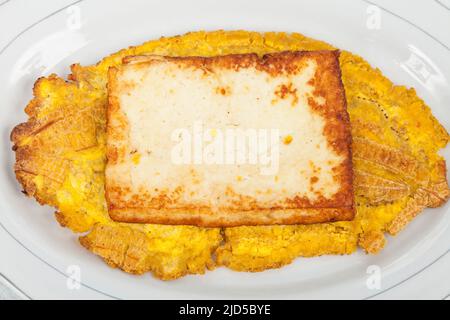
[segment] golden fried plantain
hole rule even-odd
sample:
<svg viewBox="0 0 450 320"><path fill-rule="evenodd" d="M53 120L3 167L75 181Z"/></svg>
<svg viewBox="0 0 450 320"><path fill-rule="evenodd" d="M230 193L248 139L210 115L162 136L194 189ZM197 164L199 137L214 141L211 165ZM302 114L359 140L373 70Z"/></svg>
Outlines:
<svg viewBox="0 0 450 320"><path fill-rule="evenodd" d="M120 64L125 55L158 54L172 56L187 56L192 55L211 56L232 53L264 53L288 50L321 50L334 49L331 45L294 33L261 33L241 31L217 31L213 32L196 32L177 37L163 38L120 51L91 66L74 65L68 82L54 75L39 79L34 88L34 98L27 107L28 121L15 127L11 135L16 155L15 173L26 193L34 197L42 204L48 204L57 208L56 216L60 224L78 232L91 231L80 239L81 244L104 259L109 265L120 268L127 272L140 274L151 270L160 279L173 279L191 273L202 273L218 264L240 271L259 271L284 265L299 256L316 256L326 254L350 254L357 249L358 244L369 253L378 253L385 244L384 231L395 235L424 208L442 205L449 197L445 162L436 152L447 145L449 136L414 90L395 85L360 57L345 51L341 53L340 61L352 127L357 215L354 221L301 226L242 227L221 229L183 226L135 225L112 222L106 211L104 195L105 133L105 116L107 73L108 67Z"/></svg>

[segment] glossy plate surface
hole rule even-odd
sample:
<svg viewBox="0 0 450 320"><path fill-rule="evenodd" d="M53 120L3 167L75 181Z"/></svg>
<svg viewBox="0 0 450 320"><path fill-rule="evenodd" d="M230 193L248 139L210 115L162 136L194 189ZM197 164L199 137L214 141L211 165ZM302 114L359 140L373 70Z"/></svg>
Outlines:
<svg viewBox="0 0 450 320"><path fill-rule="evenodd" d="M41 207L32 199L24 198L11 170L14 161L8 134L14 125L25 120L24 107L31 97L31 88L36 78L53 73L66 76L70 64L76 62L86 65L94 63L101 58L122 48L162 36L169 36L197 30L240 29L259 31L285 31L298 32L325 41L363 56L396 83L414 87L432 109L434 114L446 128L450 129L450 49L443 43L402 18L362 0L356 1L341 1L338 8L334 1L258 1L257 5L249 1L150 1L128 0L126 5L121 1L83 0L55 8L54 1L48 1L48 12L38 19L29 20L22 32L8 34L8 41L0 49L1 145L2 169L0 173L0 235L2 255L1 272L32 298L167 298L363 298L384 297L390 290L414 281L418 293L427 285L417 280L418 275L445 260L450 244L450 204L434 210L428 209L394 239L388 238L388 245L379 255L369 256L359 252L350 256L330 256L295 260L290 266L259 273L239 273L223 268L198 276L188 276L172 282L159 281L148 274L141 276L134 276L109 268L103 261L80 246L75 235L57 224L49 207ZM373 264L380 267L382 280L380 289L369 289L366 284ZM73 272L73 266L80 266L82 284L80 288L68 288L66 276ZM449 278L447 274L435 274L443 279L441 298L450 292ZM3 5L18 14L26 8L12 0ZM374 10L379 10L380 18L378 25L369 19ZM449 162L450 152L448 146L442 153Z"/></svg>

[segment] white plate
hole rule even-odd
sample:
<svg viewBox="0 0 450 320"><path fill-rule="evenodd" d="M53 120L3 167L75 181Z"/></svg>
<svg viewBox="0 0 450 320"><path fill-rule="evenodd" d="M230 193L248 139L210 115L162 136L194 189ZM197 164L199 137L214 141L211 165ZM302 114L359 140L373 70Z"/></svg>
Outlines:
<svg viewBox="0 0 450 320"><path fill-rule="evenodd" d="M3 168L0 172L0 248L2 255L0 271L32 298L214 298L362 298L383 297L395 288L406 287L408 282L414 282L415 296L442 298L450 292L449 277L441 267L434 276L440 284L435 294L421 290L427 287L425 281L419 282L420 274L440 264L447 259L450 241L450 206L427 210L412 223L378 255L369 256L359 252L349 256L330 256L297 260L289 266L256 274L235 272L222 268L201 276L190 276L171 282L162 282L147 274L143 276L132 276L110 268L98 258L81 247L72 233L55 222L51 208L38 206L34 201L23 196L12 172L13 154L10 149L9 132L14 125L25 120L23 109L30 97L33 83L37 77L54 72L65 76L71 63L93 64L100 58L128 45L138 44L146 40L198 30L241 29L260 31L295 31L323 40L361 55L397 83L415 87L418 93L432 108L434 113L446 127L450 128L449 108L450 104L450 50L446 45L409 22L362 0L342 1L337 6L335 1L217 1L150 1L128 0L125 6L123 1L109 1L81 0L71 7L55 8L55 1L40 1L39 6L52 8L43 19L30 21L22 32L8 35L9 42L0 47L1 149ZM74 265L80 267L82 284L79 290L68 289L66 277ZM381 289L370 289L366 284L372 264L381 269ZM8 17L12 25L21 10L27 9L21 0L13 11L17 15ZM411 297L411 292L402 291L396 297ZM450 151L448 147L441 153L450 160ZM14 6L16 0L12 0L3 6Z"/></svg>

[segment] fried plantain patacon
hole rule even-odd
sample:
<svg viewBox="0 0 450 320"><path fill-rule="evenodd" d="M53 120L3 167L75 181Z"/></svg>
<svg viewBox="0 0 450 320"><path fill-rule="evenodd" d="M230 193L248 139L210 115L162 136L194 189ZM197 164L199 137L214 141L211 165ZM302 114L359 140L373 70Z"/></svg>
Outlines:
<svg viewBox="0 0 450 320"><path fill-rule="evenodd" d="M101 257L111 266L120 268L127 272L139 274L150 271L157 277L166 280L197 273L222 265L238 271L259 271L284 265L301 256L307 257L328 254L351 254L359 246L369 253L378 253L385 244L384 232L395 235L426 207L441 206L449 197L445 160L436 152L447 145L449 136L414 90L395 85L360 57L345 51L341 53L340 62L353 134L353 162L355 177L354 185L357 213L354 221L311 225L239 227L222 229L185 226L141 225L112 222L106 210L104 191L106 95L108 67L120 65L124 56L150 54L170 56L213 56L234 53L253 53L262 54L287 50L333 50L334 46L294 33L261 33L241 31L218 31L213 32L196 32L177 37L163 38L120 51L91 66L71 65L72 73L67 81L55 75L38 79L34 88L34 98L25 109L29 120L15 127L11 135L16 154L15 173L26 194L35 198L42 204L47 204L57 208L56 217L60 224L76 232L88 232L79 238L82 245Z"/></svg>

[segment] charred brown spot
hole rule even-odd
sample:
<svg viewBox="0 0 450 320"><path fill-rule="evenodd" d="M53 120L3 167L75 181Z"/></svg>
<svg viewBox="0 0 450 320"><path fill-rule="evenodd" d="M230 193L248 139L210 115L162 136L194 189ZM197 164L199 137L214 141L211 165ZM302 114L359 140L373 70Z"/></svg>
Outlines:
<svg viewBox="0 0 450 320"><path fill-rule="evenodd" d="M107 150L106 154L108 161L110 164L114 164L117 163L118 157L118 153L117 148L113 147L108 147Z"/></svg>
<svg viewBox="0 0 450 320"><path fill-rule="evenodd" d="M292 83L287 83L289 84L282 84L278 86L274 93L279 99L285 99L289 96L293 97L292 98L292 103L291 101L292 106L294 106L298 103L297 88L294 87Z"/></svg>
<svg viewBox="0 0 450 320"><path fill-rule="evenodd" d="M215 90L216 94L221 94L219 95L227 96L231 94L231 88L227 86L225 87L217 87Z"/></svg>

